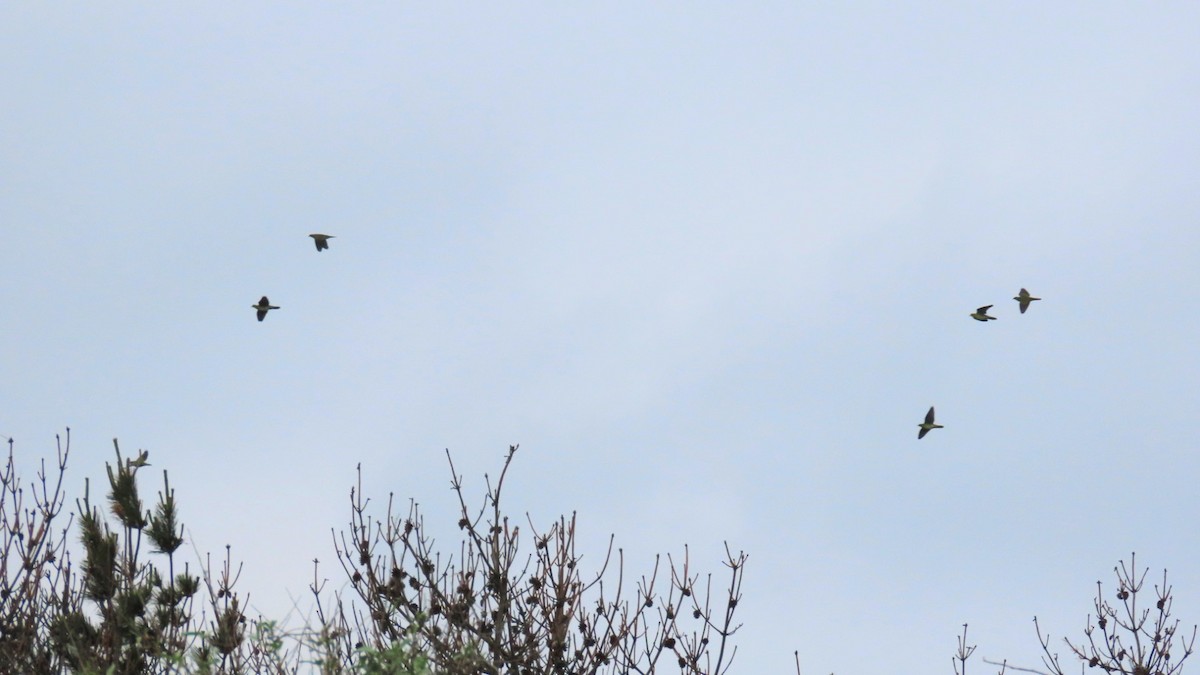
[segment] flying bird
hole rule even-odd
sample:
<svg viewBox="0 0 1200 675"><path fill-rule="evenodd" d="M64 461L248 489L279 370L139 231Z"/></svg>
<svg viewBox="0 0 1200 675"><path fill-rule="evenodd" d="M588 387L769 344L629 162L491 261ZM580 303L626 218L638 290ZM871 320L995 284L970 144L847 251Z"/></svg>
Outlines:
<svg viewBox="0 0 1200 675"><path fill-rule="evenodd" d="M925 417L925 421L919 425L918 439L923 438L931 429L944 428L944 426L934 422L935 416L934 408L932 405Z"/></svg>
<svg viewBox="0 0 1200 675"><path fill-rule="evenodd" d="M271 305L267 296L263 296L259 302L255 305L251 306L257 310L256 316L259 322L262 322L266 317L269 310L277 309L281 308L279 306Z"/></svg>
<svg viewBox="0 0 1200 675"><path fill-rule="evenodd" d="M989 320L996 320L996 317L988 316L987 311L994 305L990 305L986 306L980 307L973 313L969 316L978 321L985 322Z"/></svg>
<svg viewBox="0 0 1200 675"><path fill-rule="evenodd" d="M318 252L329 249L328 240L336 237L331 235L321 234L310 234L309 236L314 239L316 248Z"/></svg>
<svg viewBox="0 0 1200 675"><path fill-rule="evenodd" d="M128 466L132 468L139 468L149 466L148 457L148 450L141 450L137 458L132 460L128 460Z"/></svg>
<svg viewBox="0 0 1200 675"><path fill-rule="evenodd" d="M1019 295L1014 297L1013 299L1019 302L1020 312L1024 314L1032 301L1038 301L1042 298L1032 297L1025 288L1021 288Z"/></svg>

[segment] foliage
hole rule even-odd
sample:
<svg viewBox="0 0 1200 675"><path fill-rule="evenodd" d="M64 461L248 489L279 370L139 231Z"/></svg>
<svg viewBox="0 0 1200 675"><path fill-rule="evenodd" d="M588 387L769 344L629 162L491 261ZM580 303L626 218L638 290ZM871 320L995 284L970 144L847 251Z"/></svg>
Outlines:
<svg viewBox="0 0 1200 675"><path fill-rule="evenodd" d="M1172 618L1172 588L1167 582L1167 571L1163 570L1162 584L1154 584L1154 595L1147 601L1143 592L1148 569L1138 574L1135 565L1136 556L1132 554L1129 566L1122 561L1114 570L1117 577L1116 606L1105 599L1101 582L1097 581L1097 590L1094 602L1095 616L1089 615L1084 632L1084 641L1063 640L1075 657L1093 668L1098 667L1106 672L1134 675L1174 675L1182 670L1183 663L1193 653L1197 632L1195 625L1189 636L1177 634L1181 621ZM1053 675L1063 675L1058 654L1051 651L1049 634L1044 635L1035 617L1035 627L1044 652L1043 662ZM1153 608L1139 604L1139 600L1153 603Z"/></svg>
<svg viewBox="0 0 1200 675"><path fill-rule="evenodd" d="M68 452L59 444L57 480L47 473L44 460L35 483L26 492L17 477L13 455L13 443L10 438L8 459L0 479L0 525L2 532L0 549L0 672L53 672L60 669L62 646L68 643L66 635L73 635L76 642L94 644L97 638L90 624L77 619L80 600L65 537L72 518L60 527L64 502L63 480Z"/></svg>
<svg viewBox="0 0 1200 675"><path fill-rule="evenodd" d="M359 482L350 492L350 530L334 534L335 551L355 593L325 605L315 561L311 590L316 601L316 625L286 633L274 621L246 618L247 597L233 590L241 574L228 549L216 569L207 555L197 574L177 562L184 529L166 471L154 508L146 509L138 488L138 472L149 465L148 451L126 460L115 440L116 463L108 466L107 513L91 501L88 482L74 512L65 512L64 478L71 449L71 429L59 439L54 466L42 465L29 485L19 482L10 439L7 462L0 472L0 673L158 674L292 674L315 670L328 675L651 674L661 668L691 675L725 675L737 653L732 644L746 555L725 550L728 585L714 597L712 576L691 572L687 546L681 558L656 558L653 571L631 583L625 579L623 551L610 545L598 569L584 578L575 546L576 515L562 516L542 532L526 514L527 538L499 503L517 447L511 446L496 484L489 479L481 506L472 510L448 452L462 538L455 555L436 549L415 501L399 516L390 497L383 520L373 519ZM1119 675L1178 675L1195 648L1196 626L1186 635L1171 614L1174 597L1164 569L1162 583L1146 588L1147 569L1138 574L1134 557L1116 568L1115 603L1099 582L1082 641L1062 640L1081 667ZM985 660L1001 674L1067 675L1048 635L1034 618L1044 670ZM974 650L964 624L953 659L954 675L965 675ZM79 548L70 545L72 528L78 532ZM83 563L71 560L81 550Z"/></svg>
<svg viewBox="0 0 1200 675"><path fill-rule="evenodd" d="M1153 597L1145 598L1145 582L1149 569L1137 573L1136 554L1132 554L1129 566L1122 560L1114 570L1117 580L1114 604L1106 599L1102 583L1098 581L1094 604L1095 614L1088 616L1084 630L1084 639L1077 642L1065 637L1063 641L1082 667L1101 669L1105 673L1124 675L1177 675L1182 672L1183 664L1193 652L1198 629L1194 625L1190 635L1179 634L1180 620L1172 618L1173 588L1167 581L1167 571L1163 570L1162 583L1153 585ZM1051 639L1034 617L1035 630L1043 653L1042 662L1047 671L1014 666L1005 661L998 663L984 659L985 663L1001 666L1000 675L1010 670L1048 675L1066 675L1058 653L1051 648ZM955 675L966 675L966 662L975 650L975 646L966 644L966 624L954 659ZM1153 601L1153 608L1146 605Z"/></svg>
<svg viewBox="0 0 1200 675"><path fill-rule="evenodd" d="M529 524L531 551L523 556L520 530L500 509L501 490L516 449L511 447L497 486L488 488L483 507L471 514L458 476L452 481L463 514L458 524L464 534L458 559L433 551L419 510L411 503L406 517L372 521L359 487L352 491L351 535L334 542L355 593L353 599L337 596L327 611L315 573L316 623L288 633L275 622L245 616L248 598L234 591L242 568L233 563L229 546L218 565L207 555L196 574L178 558L185 542L177 503L166 472L153 509L145 507L137 474L150 465L148 451L126 460L115 440L116 463L107 468L106 510L93 502L87 481L74 513L65 512L64 480L70 449L70 429L58 445L57 471L43 467L27 486L17 476L11 439L0 496L0 672L121 674L150 673L291 673L316 671L329 674L408 675L500 673L652 673L668 664L684 673L727 673L735 653L729 640L739 627L733 623L746 556L728 554L729 585L722 603L712 604L711 579L691 572L686 549L679 563L671 556L631 587L625 580L620 549L613 564L612 547L598 572L584 580L575 549L575 516L563 517L541 534Z"/></svg>
<svg viewBox="0 0 1200 675"><path fill-rule="evenodd" d="M207 555L195 574L177 559L184 540L176 499L165 471L153 510L144 506L137 473L149 466L147 451L125 460L115 439L116 464L107 468L106 511L92 502L88 481L73 513L65 510L64 478L70 451L70 429L57 443L56 463L48 469L43 461L34 481L23 485L16 472L12 440L0 478L0 673L79 673L88 675L269 673L279 675L314 671L330 675L536 675L651 674L663 669L690 675L729 674L736 652L732 640L747 555L726 550L727 584L714 594L712 576L692 572L686 545L681 558L658 557L650 574L626 580L623 551L610 546L598 569L584 575L576 548L576 515L562 516L542 531L525 515L526 536L500 505L504 484L518 447L511 446L495 485L488 478L482 505L472 510L448 452L452 486L457 498L461 539L454 553L436 550L420 509L411 500L405 513L397 514L391 497L381 521L370 513L359 482L351 491L350 529L334 535L334 548L354 595L335 594L327 608L314 560L315 621L289 633L273 621L245 616L248 598L235 591L242 567L233 563L229 546L217 567ZM1180 675L1195 646L1197 629L1181 635L1166 570L1151 590L1132 559L1116 567L1115 602L1100 583L1080 641L1063 640L1080 667L1120 675ZM1057 652L1035 617L1044 670L985 660L1001 674L1067 675ZM965 623L953 659L954 675L965 675L976 646L968 644Z"/></svg>
<svg viewBox="0 0 1200 675"><path fill-rule="evenodd" d="M133 459L123 459L115 438L116 465L107 467L109 490L105 500L114 522L110 523L91 499L88 483L74 513L64 517L65 494L63 485L70 448L70 429L57 443L57 472L41 467L35 480L25 487L16 473L12 440L0 485L0 673L102 673L109 675L180 672L215 673L296 672L280 642L269 633L273 625L246 619L242 609L245 601L233 590L241 567L234 569L227 547L224 564L215 575L209 559L196 576L177 555L184 541L174 493L164 470L163 485L153 512L144 509L136 474L149 465L146 450ZM69 541L72 524L77 529L84 562L75 566ZM150 555L166 556L160 565L150 561Z"/></svg>
<svg viewBox="0 0 1200 675"><path fill-rule="evenodd" d="M527 518L529 535L522 540L521 529L501 508L504 481L518 447L511 446L496 485L490 483L481 507L470 509L451 459L452 487L459 501L461 539L457 558L432 550L432 539L417 504L410 502L406 514L396 515L391 499L382 522L369 515L360 484L351 494L352 513L349 531L334 536L338 557L362 606L348 613L342 604L322 623L337 625L343 662L348 662L357 646L380 649L410 638L419 653L428 655L433 672L454 674L479 673L547 674L652 673L668 664L684 673L721 675L729 670L735 651L729 640L739 627L733 621L747 555L727 553L728 587L719 599L713 597L711 575L703 578L691 571L686 547L681 561L668 556L665 568L658 561L650 575L639 578L631 593L624 575L622 550L617 550L614 564L612 542L599 570L584 578L575 547L576 517L562 517L542 532ZM522 543L532 542L532 552L522 555Z"/></svg>

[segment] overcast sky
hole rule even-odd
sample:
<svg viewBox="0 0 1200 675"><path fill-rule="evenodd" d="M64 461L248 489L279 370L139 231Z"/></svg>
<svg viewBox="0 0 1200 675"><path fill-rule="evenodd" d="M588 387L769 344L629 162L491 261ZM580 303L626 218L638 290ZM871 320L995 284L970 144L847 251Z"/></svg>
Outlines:
<svg viewBox="0 0 1200 675"><path fill-rule="evenodd" d="M610 533L627 552L627 574L649 572L653 554L691 550L693 568L723 574L723 542L748 554L735 673L791 673L796 649L805 674L949 673L956 632L968 621L980 656L1038 666L1033 615L1056 636L1080 636L1096 584L1135 549L1139 565L1170 569L1183 622L1200 621L1200 542L1195 538L1200 260L1200 5L1193 3L671 3L188 3L117 5L7 2L0 7L0 434L13 437L26 478L65 426L72 428L71 489L102 482L116 436L127 452L148 448L147 499L169 472L196 555L231 545L255 608L277 618L306 593L315 557L334 588L346 583L333 555L330 530L345 528L356 464L380 509L389 492L424 504L441 543L458 548L444 449L450 450L474 497L518 442L507 507L541 524L578 510L585 569L595 569ZM917 441L917 425L931 404L944 427ZM1043 299L1022 316L1012 298L1022 286ZM280 307L259 324L251 307L264 294ZM989 303L997 322L977 323L967 314ZM319 254L308 233L336 235Z"/></svg>

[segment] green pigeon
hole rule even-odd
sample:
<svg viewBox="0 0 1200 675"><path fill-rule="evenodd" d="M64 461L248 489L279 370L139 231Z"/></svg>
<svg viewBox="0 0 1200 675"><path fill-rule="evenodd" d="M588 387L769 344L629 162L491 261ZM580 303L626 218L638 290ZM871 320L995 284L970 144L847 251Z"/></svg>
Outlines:
<svg viewBox="0 0 1200 675"><path fill-rule="evenodd" d="M969 316L978 321L985 322L989 320L996 320L996 317L988 316L987 311L994 305L989 305L980 307L973 313Z"/></svg>
<svg viewBox="0 0 1200 675"><path fill-rule="evenodd" d="M1020 312L1024 314L1032 301L1038 301L1042 298L1032 297L1025 288L1021 288L1019 295L1014 297L1013 299L1019 302Z"/></svg>
<svg viewBox="0 0 1200 675"><path fill-rule="evenodd" d="M318 252L329 249L328 240L336 237L331 235L321 234L310 234L309 236L313 238Z"/></svg>
<svg viewBox="0 0 1200 675"><path fill-rule="evenodd" d="M258 304L251 306L257 310L257 318L259 322L262 322L266 317L269 310L278 309L281 307L272 305L270 303L267 296L263 296Z"/></svg>
<svg viewBox="0 0 1200 675"><path fill-rule="evenodd" d="M919 425L918 439L923 438L931 429L944 428L943 425L934 423L935 415L934 407L932 405L925 417L925 421Z"/></svg>
<svg viewBox="0 0 1200 675"><path fill-rule="evenodd" d="M148 450L141 450L137 458L133 460L129 460L129 467L138 468L149 466L148 459Z"/></svg>

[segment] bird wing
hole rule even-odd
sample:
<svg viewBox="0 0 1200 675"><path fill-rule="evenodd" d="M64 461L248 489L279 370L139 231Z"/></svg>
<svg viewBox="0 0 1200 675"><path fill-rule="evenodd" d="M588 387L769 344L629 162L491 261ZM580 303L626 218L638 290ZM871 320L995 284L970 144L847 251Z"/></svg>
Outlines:
<svg viewBox="0 0 1200 675"><path fill-rule="evenodd" d="M1023 294L1023 296L1019 298L1019 305L1020 313L1024 314L1029 306L1030 304L1030 300L1028 296Z"/></svg>
<svg viewBox="0 0 1200 675"><path fill-rule="evenodd" d="M259 301L259 305L264 306L269 306L269 300L267 296L263 296Z"/></svg>
<svg viewBox="0 0 1200 675"><path fill-rule="evenodd" d="M932 424L935 419L935 410L932 405L925 417L925 424Z"/></svg>
<svg viewBox="0 0 1200 675"><path fill-rule="evenodd" d="M269 310L261 308L256 311L257 321L262 322L266 316Z"/></svg>
<svg viewBox="0 0 1200 675"><path fill-rule="evenodd" d="M989 306L984 306L977 309L977 312L981 314L986 314L986 312L994 305L987 305Z"/></svg>
<svg viewBox="0 0 1200 675"><path fill-rule="evenodd" d="M928 433L929 429L927 428L922 427L919 431L918 435L918 439L921 439Z"/></svg>

